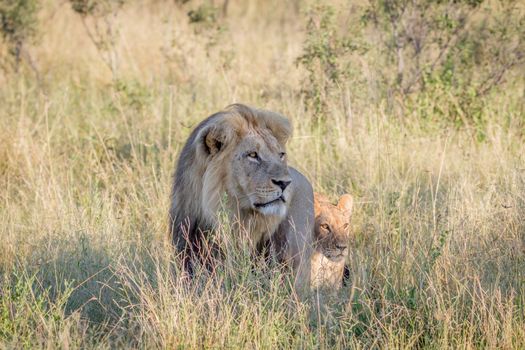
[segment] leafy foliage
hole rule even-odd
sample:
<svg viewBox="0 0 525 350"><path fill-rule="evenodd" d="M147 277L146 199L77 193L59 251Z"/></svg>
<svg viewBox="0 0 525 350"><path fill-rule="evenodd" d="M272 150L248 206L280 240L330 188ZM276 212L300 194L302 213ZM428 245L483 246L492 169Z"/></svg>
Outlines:
<svg viewBox="0 0 525 350"><path fill-rule="evenodd" d="M70 0L71 6L74 11L83 16L103 16L115 11L121 8L125 4L126 0Z"/></svg>
<svg viewBox="0 0 525 350"><path fill-rule="evenodd" d="M72 8L76 13L80 15L82 23L91 41L96 47L100 57L111 71L114 79L117 80L118 76L119 60L118 54L116 48L118 37L118 27L116 21L117 16L119 12L125 4L127 0L69 0Z"/></svg>
<svg viewBox="0 0 525 350"><path fill-rule="evenodd" d="M333 93L345 83L353 87L353 94L360 99L367 98L360 93L364 86L373 85L380 100L386 99L389 104L401 102L401 113L416 111L420 104L426 104L432 99L441 121L447 120L458 126L473 126L483 130L483 98L502 85L524 78L520 73L525 67L525 11L518 1L499 2L497 11L484 0L466 1L437 1L375 0L366 5L336 10L332 7L318 4L308 13L307 36L304 46L304 53L298 60L310 74L306 85L306 96L316 115L325 114L326 106L332 104L340 96ZM355 70L356 66L363 66L363 62L369 62L366 69L373 71L367 76L362 73L365 69Z"/></svg>
<svg viewBox="0 0 525 350"><path fill-rule="evenodd" d="M9 51L16 59L16 65L19 65L24 44L33 38L37 31L37 20L36 16L39 8L39 2L36 0L0 0L0 32L2 36L9 44Z"/></svg>

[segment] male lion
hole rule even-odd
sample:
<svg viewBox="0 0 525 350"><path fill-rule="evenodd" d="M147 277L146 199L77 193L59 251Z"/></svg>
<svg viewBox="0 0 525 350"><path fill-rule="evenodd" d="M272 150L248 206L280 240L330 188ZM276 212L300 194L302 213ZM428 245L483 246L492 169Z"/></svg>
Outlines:
<svg viewBox="0 0 525 350"><path fill-rule="evenodd" d="M239 222L241 227L232 233L258 247L268 244L278 260L290 262L295 274L295 286L301 290L310 285L310 261L313 237L313 191L309 182L301 173L287 165L285 145L292 131L289 121L279 114L238 104L234 104L202 121L192 132L181 152L176 168L172 192L170 215L171 232L174 245L182 255L186 271L191 275L194 258L201 259L207 254L203 241L217 227L219 210L225 208L233 221Z"/></svg>
<svg viewBox="0 0 525 350"><path fill-rule="evenodd" d="M348 255L349 225L353 204L353 199L351 195L345 194L340 198L338 204L334 205L324 196L315 192L314 199L315 220L314 231L314 239L315 249L312 255L311 265L312 285L313 288L329 288L333 290L337 289L342 285L345 266L345 261Z"/></svg>

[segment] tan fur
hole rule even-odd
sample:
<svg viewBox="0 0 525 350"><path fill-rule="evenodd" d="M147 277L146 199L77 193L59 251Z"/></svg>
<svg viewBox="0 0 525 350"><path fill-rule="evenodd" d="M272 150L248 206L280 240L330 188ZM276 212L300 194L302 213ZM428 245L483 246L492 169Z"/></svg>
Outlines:
<svg viewBox="0 0 525 350"><path fill-rule="evenodd" d="M338 289L342 285L345 263L348 254L349 226L353 203L352 196L348 194L342 195L337 205L333 205L324 195L315 192L314 197L315 223L314 226L314 244L315 248L312 255L311 268L312 284L313 288L324 288L334 290Z"/></svg>
<svg viewBox="0 0 525 350"><path fill-rule="evenodd" d="M170 210L171 230L174 243L180 252L184 252L186 265L191 269L191 259L202 255L201 241L217 226L217 215L221 209L225 209L231 218L230 222L239 223L241 227L236 227L232 233L252 243L255 247L266 241L274 243L273 251L281 252L280 257L289 257L293 262L298 284L309 284L309 266L311 251L308 247L313 243L313 192L307 179L294 169L287 166L285 151L285 144L291 133L291 127L287 119L276 113L237 104L207 118L195 128L185 145L178 160L172 194L172 205ZM273 240L276 233L285 239Z"/></svg>

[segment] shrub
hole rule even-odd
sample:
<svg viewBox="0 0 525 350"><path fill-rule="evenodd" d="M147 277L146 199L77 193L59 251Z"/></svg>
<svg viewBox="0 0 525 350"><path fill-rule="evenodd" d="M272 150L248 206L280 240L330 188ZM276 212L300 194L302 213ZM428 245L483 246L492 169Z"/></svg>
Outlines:
<svg viewBox="0 0 525 350"><path fill-rule="evenodd" d="M102 60L111 71L113 78L116 80L118 76L118 56L116 48L116 44L118 35L118 30L116 22L117 15L126 2L126 0L70 0L71 7L76 13L80 15L87 34L92 42L95 46Z"/></svg>
<svg viewBox="0 0 525 350"><path fill-rule="evenodd" d="M340 30L337 23L336 10L331 6L318 3L307 12L308 20L306 29L306 37L303 54L296 61L306 69L308 75L302 91L306 101L306 107L312 111L315 118L319 121L324 120L330 112L329 103L330 99L336 98L341 87L348 81L358 79L353 70L353 64L349 61L348 57L354 54L363 55L367 52L367 45L358 38L353 37L349 32Z"/></svg>
<svg viewBox="0 0 525 350"><path fill-rule="evenodd" d="M376 96L363 95L363 80L381 100L385 99L389 105L401 102L401 115L420 110L421 105L431 104L439 116L458 126L466 125L483 128L483 98L509 81L524 78L519 73L525 66L525 16L522 6L516 1L501 2L496 6L488 6L484 0L432 1L376 0L364 5L353 5L348 9L342 8L335 11L332 7L318 4L308 14L307 34L303 54L298 60L309 73L305 86L307 106L313 107L315 116L326 114L326 106L337 102L338 95L333 93L342 85L351 86L353 95L358 96L370 104ZM355 69L366 65L366 69Z"/></svg>
<svg viewBox="0 0 525 350"><path fill-rule="evenodd" d="M18 69L21 59L24 46L27 42L33 38L37 31L37 20L36 15L39 8L39 4L37 0L0 0L0 30L2 38L7 42L9 52L15 59L16 69Z"/></svg>

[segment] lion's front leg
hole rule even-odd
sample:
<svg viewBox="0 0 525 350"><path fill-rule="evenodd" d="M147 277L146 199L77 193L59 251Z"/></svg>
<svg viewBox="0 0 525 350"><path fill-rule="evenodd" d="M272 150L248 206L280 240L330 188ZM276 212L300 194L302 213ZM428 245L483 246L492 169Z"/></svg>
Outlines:
<svg viewBox="0 0 525 350"><path fill-rule="evenodd" d="M277 260L289 264L292 268L294 276L294 288L300 296L305 296L310 289L311 281L311 257L313 253L313 225L310 223L309 216L302 212L300 218L298 215L298 220L294 220L293 215L289 215L287 219L281 223L277 231L272 238L272 246Z"/></svg>
<svg viewBox="0 0 525 350"><path fill-rule="evenodd" d="M286 219L282 224L280 228L282 233L286 239L286 254L292 262L295 280L294 284L297 292L303 295L310 290L311 272L311 259L313 252L314 230L314 199L312 187L306 177L296 170L290 167L290 173L293 179L294 193Z"/></svg>
<svg viewBox="0 0 525 350"><path fill-rule="evenodd" d="M294 285L295 289L299 295L303 296L310 290L311 280L311 258L313 251L311 236L309 225L298 227L294 223L293 218L291 218L287 237L286 252L289 261L291 262L294 274Z"/></svg>

